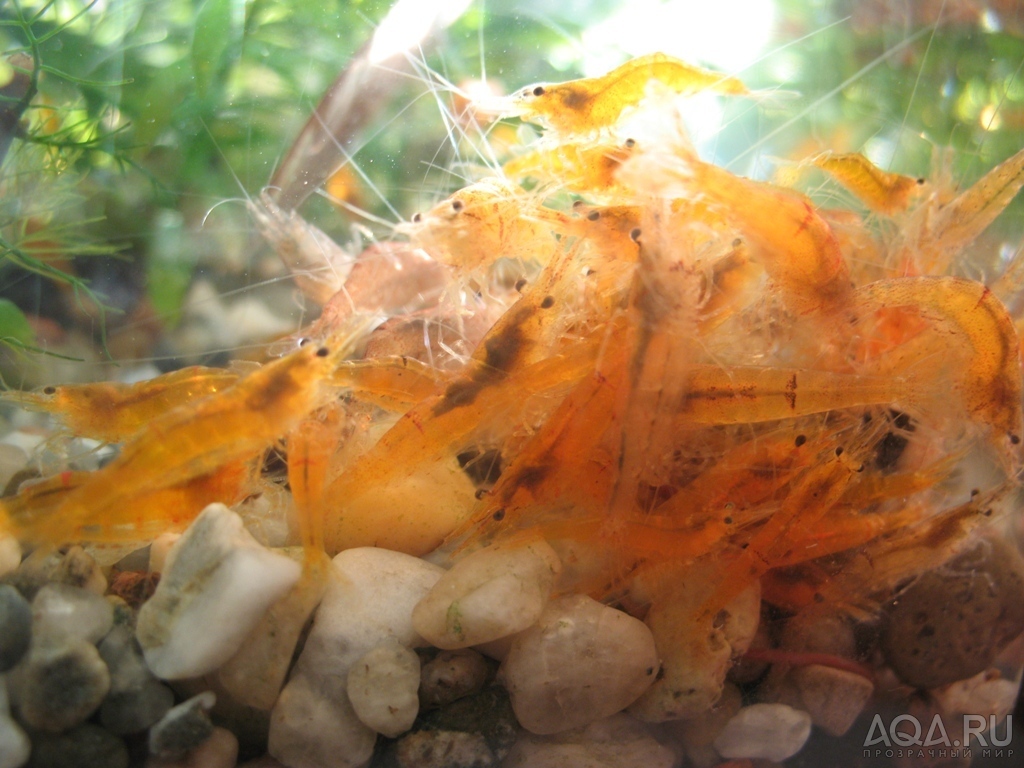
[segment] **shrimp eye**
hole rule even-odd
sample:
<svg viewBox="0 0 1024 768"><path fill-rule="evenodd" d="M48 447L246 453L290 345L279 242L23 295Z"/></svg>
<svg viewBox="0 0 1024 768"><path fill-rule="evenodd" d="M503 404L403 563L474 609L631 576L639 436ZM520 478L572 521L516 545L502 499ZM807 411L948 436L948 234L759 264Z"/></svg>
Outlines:
<svg viewBox="0 0 1024 768"><path fill-rule="evenodd" d="M311 339L307 337L303 337L298 340L298 345L299 347L303 347L310 343Z"/></svg>
<svg viewBox="0 0 1024 768"><path fill-rule="evenodd" d="M330 353L328 347L321 347L315 353L317 357L327 357Z"/></svg>
<svg viewBox="0 0 1024 768"><path fill-rule="evenodd" d="M630 231L629 236L632 241L638 244L641 236L641 228L635 228Z"/></svg>
<svg viewBox="0 0 1024 768"><path fill-rule="evenodd" d="M57 390L55 386L47 386L41 391L46 395L55 395Z"/></svg>
<svg viewBox="0 0 1024 768"><path fill-rule="evenodd" d="M545 90L543 86L538 85L534 88L532 92L534 96L540 96L544 94Z"/></svg>
<svg viewBox="0 0 1024 768"><path fill-rule="evenodd" d="M418 212L413 214L411 221L414 223L420 223L422 220L422 214Z"/></svg>
<svg viewBox="0 0 1024 768"><path fill-rule="evenodd" d="M624 143L625 147L631 149L635 147L636 146L636 142L633 138L628 138Z"/></svg>
<svg viewBox="0 0 1024 768"><path fill-rule="evenodd" d="M593 211L586 216L589 221L595 221L599 220L600 216L600 211Z"/></svg>
<svg viewBox="0 0 1024 768"><path fill-rule="evenodd" d="M452 201L451 205L452 209L455 213L461 212L464 208L464 203L460 200L457 199Z"/></svg>
<svg viewBox="0 0 1024 768"><path fill-rule="evenodd" d="M922 177L916 180L917 185L923 185L926 183L926 179Z"/></svg>

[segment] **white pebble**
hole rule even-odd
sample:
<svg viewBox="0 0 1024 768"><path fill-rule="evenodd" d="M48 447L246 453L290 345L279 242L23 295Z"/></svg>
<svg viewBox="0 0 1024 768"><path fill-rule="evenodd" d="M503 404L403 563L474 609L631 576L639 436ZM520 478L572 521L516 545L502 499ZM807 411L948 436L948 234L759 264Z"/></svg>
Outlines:
<svg viewBox="0 0 1024 768"><path fill-rule="evenodd" d="M538 734L551 734L579 727L619 712L634 701L653 683L660 665L652 633L641 621L583 595L570 595L551 602L537 624L518 635L502 667L502 674L518 720L525 729Z"/></svg>
<svg viewBox="0 0 1024 768"><path fill-rule="evenodd" d="M555 736L542 736L526 733L520 736L501 768L636 768L673 768L679 763L676 754L656 739L645 725L623 714L619 714L592 724L585 729L563 733Z"/></svg>
<svg viewBox="0 0 1024 768"><path fill-rule="evenodd" d="M172 549L170 560L154 595L138 612L137 636L144 651L147 664L156 675L165 679L181 679L203 675L217 668L233 655L270 605L286 593L299 579L302 567L287 557L263 548L245 531L240 517L221 504L211 504L202 512Z"/></svg>
<svg viewBox="0 0 1024 768"><path fill-rule="evenodd" d="M809 713L784 705L760 703L745 707L732 717L714 742L714 747L725 758L760 758L780 762L796 754L803 747L810 735L812 723Z"/></svg>
<svg viewBox="0 0 1024 768"><path fill-rule="evenodd" d="M863 675L822 665L809 665L793 670L793 677L799 690L804 707L810 715L813 723L835 737L841 736L849 730L870 698L874 690L874 684Z"/></svg>
<svg viewBox="0 0 1024 768"><path fill-rule="evenodd" d="M370 649L389 641L409 647L425 644L411 624L412 609L441 577L443 569L407 554L369 547L345 550L334 558L326 591L300 657L271 714L268 752L290 768L351 768L364 765L372 755L377 733L358 719L347 693L348 670Z"/></svg>
<svg viewBox="0 0 1024 768"><path fill-rule="evenodd" d="M106 599L87 589L63 584L53 583L40 588L32 603L33 621L32 626L34 636L52 639L59 637L80 639L94 644L104 637L113 625L113 607Z"/></svg>
<svg viewBox="0 0 1024 768"><path fill-rule="evenodd" d="M419 706L418 691L420 680L420 664L418 655L413 651L397 643L391 642L377 647L364 654L349 670L347 684L348 697L358 718L367 726L389 738L394 738L410 729L418 713Z"/></svg>
<svg viewBox="0 0 1024 768"><path fill-rule="evenodd" d="M416 607L413 613L413 623L417 631L432 644L443 649L457 649L489 642L519 632L535 623L546 606L552 588L561 568L559 560L553 549L544 541L523 546L491 547L473 553L456 563Z"/></svg>
<svg viewBox="0 0 1024 768"><path fill-rule="evenodd" d="M162 573L168 566L167 560L169 553L173 546L181 537L180 533L167 532L156 537L152 542L150 547L149 556L148 571L156 573Z"/></svg>

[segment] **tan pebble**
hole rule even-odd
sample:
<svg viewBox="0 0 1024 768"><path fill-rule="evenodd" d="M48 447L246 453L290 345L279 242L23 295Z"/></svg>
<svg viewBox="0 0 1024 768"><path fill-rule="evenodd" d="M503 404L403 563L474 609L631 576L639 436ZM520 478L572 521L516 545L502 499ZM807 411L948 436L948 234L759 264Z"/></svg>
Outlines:
<svg viewBox="0 0 1024 768"><path fill-rule="evenodd" d="M793 676L801 695L805 710L810 714L813 723L833 736L843 736L853 724L874 691L873 683L863 676L847 671L821 665L809 665L794 670Z"/></svg>

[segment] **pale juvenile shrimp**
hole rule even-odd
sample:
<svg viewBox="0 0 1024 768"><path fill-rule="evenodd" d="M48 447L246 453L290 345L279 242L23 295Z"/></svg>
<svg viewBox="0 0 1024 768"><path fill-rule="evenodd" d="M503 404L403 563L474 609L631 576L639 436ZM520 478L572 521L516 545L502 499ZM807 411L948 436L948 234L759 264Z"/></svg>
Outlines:
<svg viewBox="0 0 1024 768"><path fill-rule="evenodd" d="M1005 209L1024 185L1024 150L1021 150L985 174L979 181L950 201L943 200L942 196L935 194L915 211L892 247L892 261L894 268L904 275L942 274L947 271L953 258L974 241Z"/></svg>
<svg viewBox="0 0 1024 768"><path fill-rule="evenodd" d="M49 385L36 392L0 392L0 400L16 403L29 409L46 411L56 416L66 428L76 435L111 443L121 443L137 433L156 417L170 409L225 390L238 381L238 373L230 370L192 366L134 384L107 382L78 385Z"/></svg>
<svg viewBox="0 0 1024 768"><path fill-rule="evenodd" d="M904 212L924 193L928 182L923 178L906 176L882 170L860 153L839 154L830 152L825 152L811 158L809 162L826 171L854 194L873 211L889 216Z"/></svg>
<svg viewBox="0 0 1024 768"><path fill-rule="evenodd" d="M526 192L507 181L496 178L489 178L463 188L425 213L414 215L410 223L399 225L397 231L408 236L414 246L421 248L441 263L467 271L489 266L500 257L547 264L560 246L553 233L564 225L565 215L543 207Z"/></svg>
<svg viewBox="0 0 1024 768"><path fill-rule="evenodd" d="M586 78L555 84L538 84L525 87L514 94L487 106L487 110L508 117L517 117L546 126L562 136L589 134L614 126L624 111L641 103L649 93L650 82L656 81L673 93L686 95L709 91L727 95L746 96L751 92L737 78L694 66L662 53L654 53L633 59L600 77Z"/></svg>
<svg viewBox="0 0 1024 768"><path fill-rule="evenodd" d="M676 154L642 153L624 165L622 173L629 184L655 193L677 197L688 196L704 203L742 234L752 254L779 289L785 302L798 314L814 314L838 310L849 300L852 290L850 271L835 233L810 200L799 193L737 176L723 169L700 160L687 151L679 150Z"/></svg>
<svg viewBox="0 0 1024 768"><path fill-rule="evenodd" d="M341 389L350 389L357 399L371 403L385 410L402 413L435 393L443 384L447 377L435 368L418 360L405 356L388 357L342 362L332 375L332 381Z"/></svg>
<svg viewBox="0 0 1024 768"><path fill-rule="evenodd" d="M503 172L509 178L521 180L532 178L546 185L591 196L600 196L614 191L623 185L615 178L620 165L635 152L637 145L633 138L620 143L584 142L563 143L531 151L513 158L503 165Z"/></svg>
<svg viewBox="0 0 1024 768"><path fill-rule="evenodd" d="M350 353L352 347L370 327L372 320L360 320L352 325L349 337L335 339L330 348L308 345L283 358L259 368L224 391L171 410L150 421L146 429L126 444L116 460L91 475L88 482L69 492L50 517L60 521L61 531L80 527L90 521L103 522L126 508L133 508L139 496L211 475L224 465L252 459L326 401L333 390L330 377L338 364ZM140 507L139 512L145 520L147 509Z"/></svg>

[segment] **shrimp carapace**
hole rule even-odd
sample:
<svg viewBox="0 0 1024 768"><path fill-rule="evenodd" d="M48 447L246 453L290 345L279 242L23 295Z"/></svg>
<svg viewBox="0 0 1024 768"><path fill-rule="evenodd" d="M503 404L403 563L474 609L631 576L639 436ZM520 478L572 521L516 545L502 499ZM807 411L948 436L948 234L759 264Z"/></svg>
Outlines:
<svg viewBox="0 0 1024 768"><path fill-rule="evenodd" d="M829 173L855 195L872 210L890 216L903 212L925 192L928 182L922 177L911 177L882 170L860 153L840 154L825 152L811 158L810 162Z"/></svg>

